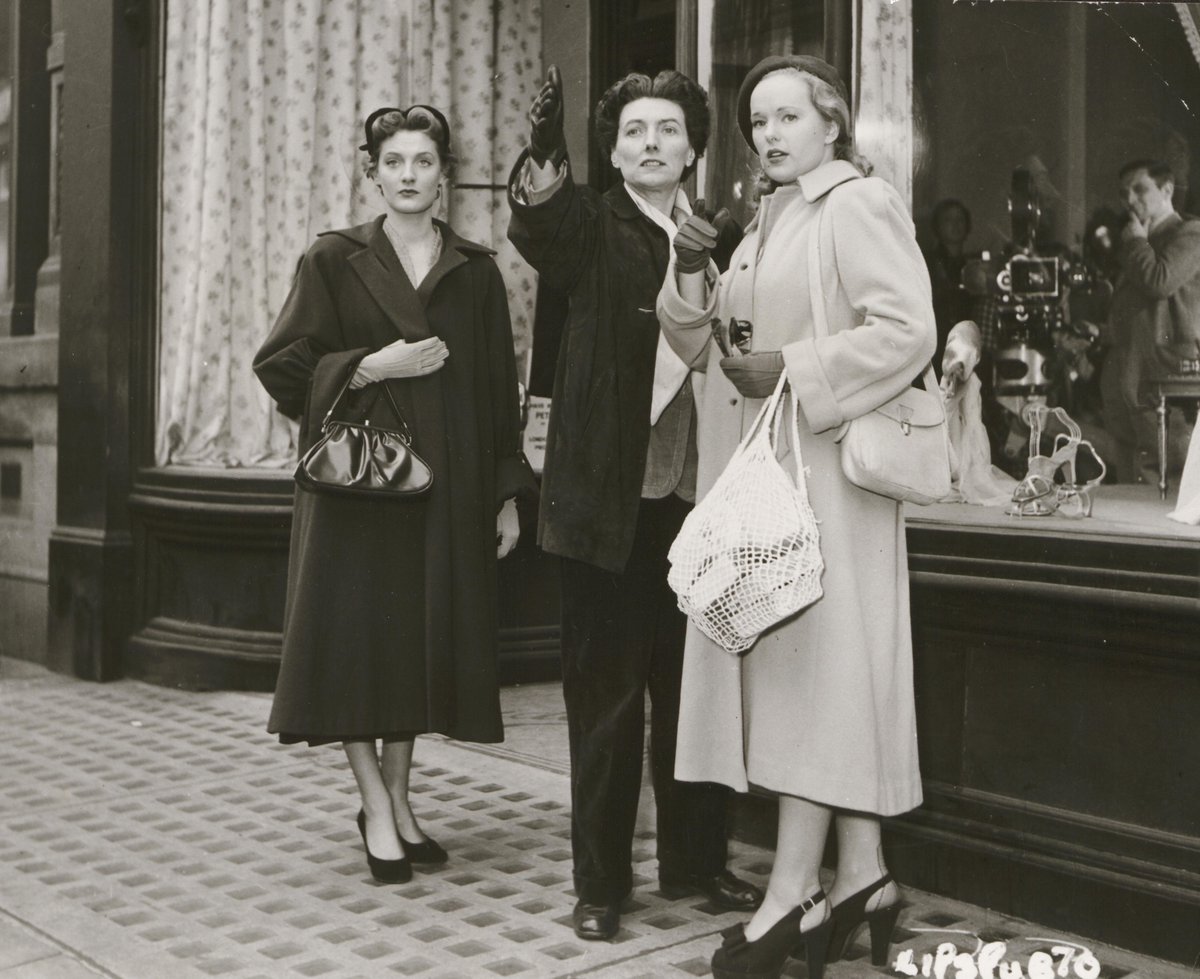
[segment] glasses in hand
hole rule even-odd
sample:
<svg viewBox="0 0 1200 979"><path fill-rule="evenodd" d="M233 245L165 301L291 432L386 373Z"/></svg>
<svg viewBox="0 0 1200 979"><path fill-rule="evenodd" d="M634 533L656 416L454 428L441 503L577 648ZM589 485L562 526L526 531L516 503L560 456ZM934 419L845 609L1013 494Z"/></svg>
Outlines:
<svg viewBox="0 0 1200 979"><path fill-rule="evenodd" d="M748 354L750 350L753 328L750 321L736 319L731 317L726 323L714 316L711 325L713 336L723 356L727 357L734 356L734 349L741 355Z"/></svg>

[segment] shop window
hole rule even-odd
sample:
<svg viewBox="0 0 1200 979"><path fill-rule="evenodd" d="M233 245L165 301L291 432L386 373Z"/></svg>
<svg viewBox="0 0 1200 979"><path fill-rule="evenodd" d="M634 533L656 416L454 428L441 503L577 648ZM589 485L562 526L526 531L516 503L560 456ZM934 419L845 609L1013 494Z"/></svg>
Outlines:
<svg viewBox="0 0 1200 979"><path fill-rule="evenodd" d="M0 0L0 295L6 295L10 284L10 218L12 138L12 53L13 45L11 0Z"/></svg>
<svg viewBox="0 0 1200 979"><path fill-rule="evenodd" d="M540 4L535 0L490 4L467 0L445 0L436 16L413 16L410 5L389 0L242 3L198 0L165 4L162 115L160 304L154 458L157 465L207 469L263 469L285 474L296 464L296 426L277 411L253 375L250 364L288 293L297 262L319 232L369 221L383 210L375 187L363 176L362 119L381 105L432 102L452 119L459 164L441 213L463 237L495 246L508 289L519 355L528 332L534 279L504 235L507 219L504 181L528 131L524 113L540 82Z"/></svg>
<svg viewBox="0 0 1200 979"><path fill-rule="evenodd" d="M1175 343L1171 363L1135 348L1154 343L1148 334L1134 345L1121 332L1147 328L1147 301L1140 297L1128 313L1129 278L1122 280L1122 233L1128 217L1119 195L1118 171L1130 160L1161 160L1173 171L1174 208L1184 214L1196 208L1194 173L1200 173L1200 136L1194 124L1194 93L1200 89L1200 69L1188 38L1195 39L1198 5L966 4L933 0L914 6L914 217L930 264L941 337L960 319L971 318L982 328L982 417L994 464L1019 481L1040 465L1056 483L1097 481L1102 457L1108 473L1094 491L1094 517L1077 528L1171 535L1191 533L1164 517L1176 506L1176 489L1160 500L1159 482L1178 486L1200 395L1200 344ZM1056 499L1051 499L1010 520L1023 527L1061 526ZM1079 425L1082 440L1072 454L1070 426L1055 407ZM1031 446L1031 427L1039 411L1046 417L1042 437ZM1161 393L1169 393L1164 426L1155 410ZM1141 406L1132 412L1114 409L1123 394ZM1158 378L1176 374L1184 380L1164 390ZM1165 432L1165 461L1158 448Z"/></svg>
<svg viewBox="0 0 1200 979"><path fill-rule="evenodd" d="M592 7L593 46L592 65L591 106L595 106L606 89L618 79L634 71L652 76L663 69L679 67L676 46L676 0L610 0ZM598 190L605 191L617 181L618 173L591 134L590 183Z"/></svg>
<svg viewBox="0 0 1200 979"><path fill-rule="evenodd" d="M770 0L715 0L712 4L712 65L710 83L713 137L708 146L704 194L712 206L727 206L744 227L753 215L753 182L756 169L754 156L739 135L736 119L736 97L741 81L756 62L771 54L792 53L823 56L825 43L825 0L801 0L791 3L781 3Z"/></svg>

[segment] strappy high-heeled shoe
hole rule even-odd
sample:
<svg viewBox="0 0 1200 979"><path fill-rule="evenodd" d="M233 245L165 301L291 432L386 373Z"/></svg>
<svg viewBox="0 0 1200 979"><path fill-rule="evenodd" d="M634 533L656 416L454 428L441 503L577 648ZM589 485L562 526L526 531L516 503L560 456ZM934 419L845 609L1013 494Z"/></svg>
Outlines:
<svg viewBox="0 0 1200 979"><path fill-rule="evenodd" d="M357 823L363 842L366 853L368 866L373 878L379 883L403 883L412 879L412 867L407 857L391 860L377 858L371 854L366 835L366 823L364 810L360 809L357 816Z"/></svg>
<svg viewBox="0 0 1200 979"><path fill-rule="evenodd" d="M1062 467L1064 482L1055 488L1059 514L1065 516L1079 518L1091 516L1092 506L1091 491L1102 482L1106 474L1106 466L1090 440L1081 439L1074 445ZM1099 473L1082 484L1078 482L1076 466L1077 452L1080 447L1086 447L1099 467ZM1060 433L1055 439L1055 454L1059 453L1059 440L1069 439L1066 434Z"/></svg>
<svg viewBox="0 0 1200 979"><path fill-rule="evenodd" d="M890 905L868 911L867 906L871 897L893 881L891 874L884 874L879 880L855 893L832 908L829 922L832 926L828 951L828 962L835 962L841 959L858 929L865 923L869 927L871 948L871 961L874 966L884 966L887 961L892 936L903 902L899 900Z"/></svg>
<svg viewBox="0 0 1200 979"><path fill-rule="evenodd" d="M1047 516L1056 512L1067 497L1060 496L1056 474L1067 465L1074 473L1074 463L1077 450L1082 441L1080 428L1062 407L1049 408L1043 404L1034 403L1027 406L1021 415L1030 428L1029 454L1026 475L1013 490L1012 505L1006 513L1016 516ZM1052 412L1067 429L1067 433L1058 433L1051 456L1040 455L1041 436L1046 416Z"/></svg>
<svg viewBox="0 0 1200 979"><path fill-rule="evenodd" d="M827 897L819 888L812 896L787 913L760 937L752 942L746 939L743 925L739 924L722 931L723 945L712 956L711 969L715 979L779 979L789 957L798 957L801 949L805 950L809 979L822 979L830 935L831 917L806 933L799 930L803 916Z"/></svg>

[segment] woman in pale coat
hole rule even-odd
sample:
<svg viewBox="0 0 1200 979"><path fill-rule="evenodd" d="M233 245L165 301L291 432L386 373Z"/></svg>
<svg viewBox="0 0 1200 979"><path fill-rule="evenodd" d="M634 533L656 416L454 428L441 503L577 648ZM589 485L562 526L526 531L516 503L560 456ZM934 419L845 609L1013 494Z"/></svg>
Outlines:
<svg viewBox="0 0 1200 979"><path fill-rule="evenodd" d="M729 930L712 963L716 977L779 976L789 955L806 948L810 979L820 979L826 959L836 962L860 924L870 924L874 961L883 964L901 897L884 864L879 818L910 811L922 801L915 728L906 548L900 504L856 487L842 473L836 439L843 424L894 397L921 374L934 349L935 335L928 276L904 202L887 182L867 177L855 149L845 89L833 68L819 58L770 57L752 69L738 96L738 125L758 154L772 191L763 196L756 219L719 282L707 257L714 231L698 219L685 223L674 241L675 271L665 283L657 310L673 345L685 360L708 371L699 424L699 496L711 486L782 372L786 370L800 421L800 446L825 563L823 599L761 636L745 656L733 657L690 626L686 648L676 774L680 779L721 782L745 792L751 784L779 794L778 842L766 900L746 926ZM753 346L747 356L724 357L710 336L713 317L751 321ZM810 237L816 233L829 335L814 336L809 275ZM817 876L831 822L838 841L837 878L826 897Z"/></svg>

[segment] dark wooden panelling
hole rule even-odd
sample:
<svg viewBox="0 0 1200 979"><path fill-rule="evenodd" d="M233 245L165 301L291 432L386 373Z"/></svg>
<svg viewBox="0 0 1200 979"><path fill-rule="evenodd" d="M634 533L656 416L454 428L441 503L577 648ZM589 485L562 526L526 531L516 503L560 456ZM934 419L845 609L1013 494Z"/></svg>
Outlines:
<svg viewBox="0 0 1200 979"><path fill-rule="evenodd" d="M278 666L286 588L293 485L288 474L202 473L188 470L146 470L139 473L131 500L137 602L134 629L120 666L125 674L161 684L196 689L272 690ZM522 539L517 549L501 563L499 587L500 637L499 666L502 683L554 679L559 675L557 562L535 547L536 507L521 502Z"/></svg>
<svg viewBox="0 0 1200 979"><path fill-rule="evenodd" d="M1194 542L1078 536L1064 538L1018 530L977 530L945 525L909 526L915 688L925 802L917 811L887 823L889 863L901 879L911 885L1176 961L1195 962L1200 949L1200 797L1200 736L1200 549ZM742 798L737 826L765 846L773 842L775 800L753 794Z"/></svg>

